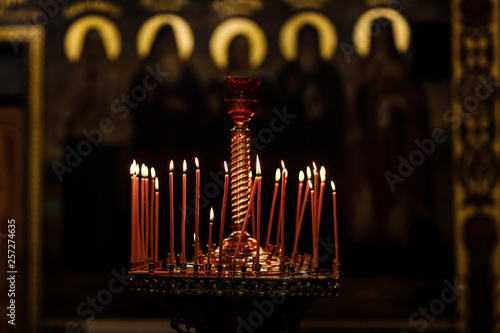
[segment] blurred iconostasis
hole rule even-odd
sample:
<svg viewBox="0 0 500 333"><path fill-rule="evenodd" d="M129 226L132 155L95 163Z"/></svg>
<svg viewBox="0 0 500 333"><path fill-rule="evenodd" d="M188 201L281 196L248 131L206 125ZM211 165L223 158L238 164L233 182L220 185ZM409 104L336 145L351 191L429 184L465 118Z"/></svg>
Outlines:
<svg viewBox="0 0 500 333"><path fill-rule="evenodd" d="M97 332L102 321L117 330L124 321L141 331L146 318L157 320L167 333L167 312L161 298L136 295L125 287L103 303L101 293L113 276L121 276L130 256L130 165L133 159L154 168L165 189L169 162L174 160L178 193L182 160L187 159L188 170L194 170L194 157L199 157L203 182L217 185L205 188L201 202L202 234L207 234L209 207L220 208L222 200L223 161L229 159L231 119L225 112L223 80L229 76L261 78L258 111L251 121L253 159L258 153L263 172L263 216L269 216L275 170L283 159L291 175L286 216L293 220L299 171L314 162L326 168L329 180L334 180L337 188L343 293L338 300L319 300L304 319L304 331L387 332L416 331L424 326L433 332L465 332L471 327L493 333L494 316L500 309L491 298L498 288L498 265L493 264L500 230L494 203L497 195L494 102L490 73L494 71L499 39L488 33L497 23L498 1L481 1L486 7L466 1L297 0L51 1L0 1L0 157L0 203L2 252L7 239L7 220L16 219L19 330L64 331L69 326ZM475 293L443 305L431 320L411 315L440 296L448 285L466 284L471 263L475 263ZM329 200L323 215L321 265L328 268L334 255L332 212ZM167 238L168 195L160 198L160 238ZM464 100L484 80L481 98ZM478 109L491 116L479 118L471 111L477 99ZM168 243L160 242L160 256L166 256ZM457 30L470 32L467 36L452 38ZM468 113L454 113L461 102ZM476 316L463 314L478 305ZM194 187L194 177L188 176L188 187ZM2 293L0 300L6 305L10 300ZM6 268L7 260L2 253L0 261ZM302 252L312 245L304 240ZM195 227L187 225L188 235Z"/></svg>

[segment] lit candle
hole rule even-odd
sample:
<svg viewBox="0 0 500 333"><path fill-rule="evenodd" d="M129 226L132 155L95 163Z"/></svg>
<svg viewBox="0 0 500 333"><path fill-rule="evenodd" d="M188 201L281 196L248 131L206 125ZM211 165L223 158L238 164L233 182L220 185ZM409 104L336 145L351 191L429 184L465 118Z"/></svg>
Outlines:
<svg viewBox="0 0 500 333"><path fill-rule="evenodd" d="M145 254L145 258L150 258L149 253L149 241L150 243L149 235L150 225L148 209L149 207L149 170L147 166L145 166L145 177L144 181L145 185L145 193L144 191L145 199L144 209L145 219L145 242L144 246Z"/></svg>
<svg viewBox="0 0 500 333"><path fill-rule="evenodd" d="M159 183L158 178L156 178L155 185L156 192L155 193L155 252L154 250L155 256L155 262L158 262L158 233L159 225L158 227L159 222L158 222L159 202Z"/></svg>
<svg viewBox="0 0 500 333"><path fill-rule="evenodd" d="M156 173L154 167L152 167L151 170L151 192L150 199L151 197L150 212L150 243L150 256L153 257L154 255L154 240L153 242L154 236L154 207L155 201L154 203L155 197L154 193L155 187L155 183Z"/></svg>
<svg viewBox="0 0 500 333"><path fill-rule="evenodd" d="M227 200L228 192L228 186L229 180L228 167L226 161L224 161L225 176L224 189L223 201L221 215L221 225L220 229L219 246L219 265L222 265L223 239L224 231L225 217Z"/></svg>
<svg viewBox="0 0 500 333"><path fill-rule="evenodd" d="M256 265L260 264L260 230L261 202L261 171L259 159L257 154L257 163L256 170L257 178L256 176L257 188L257 211L256 234L257 244Z"/></svg>
<svg viewBox="0 0 500 333"><path fill-rule="evenodd" d="M234 255L233 260L233 264L236 264L236 260L240 250L244 234L247 227L250 215L251 208L250 205L247 209L243 225L241 229L240 235ZM256 183L254 183L251 190L250 198L250 202L253 202L254 197L256 190Z"/></svg>
<svg viewBox="0 0 500 333"><path fill-rule="evenodd" d="M200 236L199 231L199 209L200 187L200 175L199 162L197 157L195 158L196 172L196 182L195 203L195 232L196 236L195 245L195 249L194 264L198 266L198 261L199 239Z"/></svg>
<svg viewBox="0 0 500 333"><path fill-rule="evenodd" d="M135 262L135 251L136 241L135 236L136 238L135 231L135 194L136 196L135 189L135 167L136 163L135 158L130 168L131 180L131 262Z"/></svg>
<svg viewBox="0 0 500 333"><path fill-rule="evenodd" d="M297 253L299 237L300 237L300 232L305 212L306 205L308 200L310 189L310 185L311 187L312 183L309 179L306 183L305 195L302 204L300 216L297 228L296 229L295 239L294 243L294 247L292 255L292 259L294 260Z"/></svg>
<svg viewBox="0 0 500 333"><path fill-rule="evenodd" d="M210 212L210 216L209 231L208 244L207 261L210 266L211 260L211 256L212 250L211 252L212 238L213 224L214 216L214 212L212 206Z"/></svg>
<svg viewBox="0 0 500 333"><path fill-rule="evenodd" d="M251 213L252 231L252 235L256 236L255 235L256 230L255 223L255 207L253 202L250 202L251 209ZM252 188L253 181L252 176L253 178L253 174L252 171L250 171L249 176L249 188Z"/></svg>
<svg viewBox="0 0 500 333"><path fill-rule="evenodd" d="M135 175L136 176L135 181L135 228L136 242L136 246L135 250L136 260L140 260L141 258L141 247L142 247L140 227L139 222L140 218L139 199L139 177L140 171L139 164L136 164Z"/></svg>
<svg viewBox="0 0 500 333"><path fill-rule="evenodd" d="M280 224L281 244L280 242L281 251L280 264L285 264L285 197L287 173L283 160L281 161L282 165L282 186L281 190L280 213Z"/></svg>
<svg viewBox="0 0 500 333"><path fill-rule="evenodd" d="M276 169L275 178L275 183L270 214L269 218L267 235L266 240L266 246L269 244L273 221L274 210L279 187L279 182L281 177L281 173L279 168Z"/></svg>
<svg viewBox="0 0 500 333"><path fill-rule="evenodd" d="M185 241L185 236L186 214L186 201L187 181L186 174L187 168L187 164L185 159L183 162L183 173L182 177L183 187L182 210L181 236L182 251L181 258L181 263L186 263Z"/></svg>
<svg viewBox="0 0 500 333"><path fill-rule="evenodd" d="M146 197L147 192L146 187L147 168L144 163L143 165L142 163L141 170L141 177L142 175L141 182L141 237L142 235L141 245L142 259L145 259L146 257L145 249L147 248L145 235L146 227L145 225Z"/></svg>
<svg viewBox="0 0 500 333"><path fill-rule="evenodd" d="M321 219L321 214L323 202L323 197L325 184L326 176L326 171L324 167L322 166L319 173L320 175L320 186L319 193L318 206L316 215L317 221L317 237L319 238Z"/></svg>
<svg viewBox="0 0 500 333"><path fill-rule="evenodd" d="M312 227L312 231L313 251L313 269L317 267L317 252L318 254L317 247L317 230L316 209L316 204L315 206L316 198L316 194L314 189L310 183L311 191L310 189L311 203Z"/></svg>
<svg viewBox="0 0 500 333"><path fill-rule="evenodd" d="M338 240L337 219L337 215L336 194L336 189L335 185L333 181L331 181L332 190L333 204L334 224L334 229L335 249L335 261L334 261L336 265L339 265L339 261Z"/></svg>
<svg viewBox="0 0 500 333"><path fill-rule="evenodd" d="M173 173L174 165L173 160L170 161L169 170L170 170L169 175L169 191L170 213L170 265L175 265L174 239L174 200L173 177Z"/></svg>
<svg viewBox="0 0 500 333"><path fill-rule="evenodd" d="M316 162L312 162L313 168L314 183L314 187L313 187L316 192L315 193L315 198L316 200L314 202L315 210L317 213L318 202L318 198L319 190L318 192L319 186L319 180L317 167L315 163Z"/></svg>
<svg viewBox="0 0 500 333"><path fill-rule="evenodd" d="M302 197L303 183L305 176L304 177L304 172L301 170L299 173L299 179L298 192L297 199L296 212L295 231L296 235L298 231L297 231L300 215L300 211L301 201Z"/></svg>

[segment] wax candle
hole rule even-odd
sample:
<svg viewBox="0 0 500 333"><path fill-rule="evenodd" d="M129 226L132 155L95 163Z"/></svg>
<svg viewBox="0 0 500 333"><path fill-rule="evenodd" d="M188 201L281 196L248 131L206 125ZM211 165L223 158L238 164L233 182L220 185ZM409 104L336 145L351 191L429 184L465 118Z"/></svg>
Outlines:
<svg viewBox="0 0 500 333"><path fill-rule="evenodd" d="M135 226L136 244L135 253L136 257L136 261L140 260L141 254L141 249L142 245L141 240L140 223L139 222L140 218L139 199L139 187L140 187L139 183L139 179L140 171L139 164L136 164L135 175Z"/></svg>
<svg viewBox="0 0 500 333"><path fill-rule="evenodd" d="M143 165L142 163L141 170L141 177L142 175L141 182L141 239L142 237L141 243L141 247L142 259L145 259L146 257L145 249L147 248L146 242L146 238L145 234L146 228L145 224L146 222L145 218L146 196L147 191L146 190L146 182L147 172L147 168L144 163Z"/></svg>
<svg viewBox="0 0 500 333"><path fill-rule="evenodd" d="M155 262L158 262L158 240L159 224L158 220L159 206L159 182L157 177L155 180L155 191L156 189L155 196L155 244L154 257Z"/></svg>
<svg viewBox="0 0 500 333"><path fill-rule="evenodd" d="M255 235L256 230L255 221L255 209L254 202L250 202L251 209L251 213L252 231L252 235L256 236ZM249 188L252 188L253 180L253 175L252 171L250 171L249 176Z"/></svg>
<svg viewBox="0 0 500 333"><path fill-rule="evenodd" d="M337 215L336 194L336 189L335 185L333 181L331 181L332 190L333 204L334 225L334 229L335 249L335 260L334 260L336 265L339 265L339 259L338 240L337 219Z"/></svg>
<svg viewBox="0 0 500 333"><path fill-rule="evenodd" d="M210 264L211 262L211 257L212 249L211 251L212 245L212 234L213 228L214 212L212 207L211 206L210 215L209 231L208 244L207 259L207 263Z"/></svg>
<svg viewBox="0 0 500 333"><path fill-rule="evenodd" d="M240 235L234 255L233 260L233 264L236 264L236 260L240 250L245 231L248 225L250 214L251 207L249 206L247 209L243 225L241 230ZM250 202L252 202L253 201L256 190L256 183L254 183L251 190L250 198Z"/></svg>
<svg viewBox="0 0 500 333"><path fill-rule="evenodd" d="M326 176L326 171L324 167L322 166L319 173L320 175L320 181L319 196L318 200L317 217L316 215L317 221L317 236L319 240L320 227L321 223L321 215L323 203L323 197L325 184Z"/></svg>
<svg viewBox="0 0 500 333"><path fill-rule="evenodd" d="M182 211L181 232L181 244L182 248L181 259L181 263L186 263L185 241L186 239L185 231L186 221L186 202L187 180L186 174L187 168L187 164L185 159L183 162L183 170L182 181L183 185L182 190L183 195L182 202Z"/></svg>
<svg viewBox="0 0 500 333"><path fill-rule="evenodd" d="M275 178L275 182L273 195L270 213L268 225L268 228L266 240L266 247L270 242L270 237L272 228L275 205L279 187L279 182L281 177L281 173L279 168L276 169Z"/></svg>
<svg viewBox="0 0 500 333"><path fill-rule="evenodd" d="M174 240L174 200L173 175L174 165L173 160L171 160L169 166L169 191L170 213L170 257L169 255L170 261L170 265L175 265L175 261Z"/></svg>
<svg viewBox="0 0 500 333"><path fill-rule="evenodd" d="M286 183L287 173L284 162L283 160L281 161L282 165L282 186L281 190L280 213L280 228L281 240L280 245L281 249L280 264L285 264L285 199Z"/></svg>
<svg viewBox="0 0 500 333"><path fill-rule="evenodd" d="M135 262L135 245L136 247L135 241L136 243L135 236L136 238L135 231L135 178L135 167L136 163L135 158L132 163L130 168L131 180L131 262Z"/></svg>
<svg viewBox="0 0 500 333"><path fill-rule="evenodd" d="M298 225L296 229L295 239L293 252L292 255L292 259L295 259L295 257L297 253L299 237L300 237L300 232L305 212L306 205L308 200L310 189L310 187L312 183L309 179L306 183L305 193L304 195L304 199L302 203L301 211L299 220Z"/></svg>
<svg viewBox="0 0 500 333"><path fill-rule="evenodd" d="M318 208L319 186L319 176L316 164L314 163L316 162L312 162L313 168L314 185L313 189L315 190L315 199L314 201L315 211L316 213Z"/></svg>
<svg viewBox="0 0 500 333"><path fill-rule="evenodd" d="M311 183L310 187L311 187L310 193L311 199L311 208L312 232L313 252L313 268L316 268L317 264L317 232L316 208L316 193Z"/></svg>
<svg viewBox="0 0 500 333"><path fill-rule="evenodd" d="M145 219L145 245L144 243L145 258L150 258L149 255L149 241L150 243L149 235L150 225L148 209L149 207L149 170L147 166L145 166L145 177L144 181L145 187L144 193L145 197L144 209Z"/></svg>
<svg viewBox="0 0 500 333"><path fill-rule="evenodd" d="M296 211L295 231L296 234L297 232L298 224L300 216L300 211L302 195L304 177L304 172L301 170L299 173L299 181L297 198Z"/></svg>
<svg viewBox="0 0 500 333"><path fill-rule="evenodd" d="M153 242L154 236L154 208L155 192L154 194L155 187L155 183L156 173L154 167L152 167L151 170L151 192L150 199L151 197L150 210L150 241L150 256L153 257L154 255L154 240Z"/></svg>
<svg viewBox="0 0 500 333"><path fill-rule="evenodd" d="M220 231L219 244L219 265L222 265L223 239L224 231L225 218L226 206L227 202L228 190L229 179L227 162L225 160L224 162L225 178L224 185L223 204L222 202L221 221Z"/></svg>
<svg viewBox="0 0 500 333"><path fill-rule="evenodd" d="M196 233L195 249L194 264L198 266L199 236L200 238L199 229L199 209L200 187L200 175L199 162L197 157L195 158L196 172L196 182L195 203L195 235Z"/></svg>
<svg viewBox="0 0 500 333"><path fill-rule="evenodd" d="M256 265L260 264L260 230L261 202L261 171L259 159L257 154L257 163L256 170L257 178L256 176L257 188L257 213L256 220L257 218L256 225L256 236L257 244Z"/></svg>

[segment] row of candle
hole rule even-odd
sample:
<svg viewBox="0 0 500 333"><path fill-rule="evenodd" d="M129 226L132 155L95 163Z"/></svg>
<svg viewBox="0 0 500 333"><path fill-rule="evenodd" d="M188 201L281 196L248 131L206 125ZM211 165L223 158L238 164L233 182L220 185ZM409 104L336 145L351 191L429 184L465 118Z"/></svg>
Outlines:
<svg viewBox="0 0 500 333"><path fill-rule="evenodd" d="M141 215L139 227L139 191L138 166L134 160L131 167L132 187L132 260L140 260L152 255L157 262L158 258L158 179L154 176L155 170L151 167L152 187L156 187L155 201L153 204L153 191L151 191L151 205L148 196L148 168L143 165L141 184ZM308 198L310 198L313 244L313 264L316 268L318 264L318 245L321 215L326 175L326 171L323 166L319 171L313 161L313 172L309 166L306 170L308 178L304 192L304 172L300 170L295 223L295 235L293 251L291 257L292 261L296 257L299 238ZM288 172L282 160L282 169L277 169L266 240L265 244L269 246L276 201L281 179L281 189L276 244L280 250L280 263L285 265L285 197ZM261 187L262 177L259 159L257 155L255 180L250 175L250 201L241 230L246 230L251 216L252 218L252 230L256 238L257 246L256 265L260 262L260 245ZM199 238L199 218L200 174L199 161L195 157L196 173L195 204L194 264L198 265L198 254L200 249ZM173 178L174 162L170 161L169 170L170 228L170 265L175 265L174 238L174 203ZM186 264L185 238L186 206L187 163L183 160L182 191L181 251L180 256L181 263ZM229 177L227 163L224 161L225 176L223 200L221 214L219 245L223 244L225 217L228 193ZM335 251L334 265L339 265L336 201L336 189L332 180L332 190L334 223ZM210 261L212 249L212 232L214 215L212 207L210 217L208 246L209 250L208 260ZM233 258L233 264L235 264L245 235L241 232ZM219 251L218 262L222 263L222 251ZM149 241L147 229L150 229L151 241ZM257 210L256 215L254 205L255 197ZM150 206L150 221L147 213ZM153 207L155 207L155 215L153 219ZM153 226L155 237L153 241Z"/></svg>

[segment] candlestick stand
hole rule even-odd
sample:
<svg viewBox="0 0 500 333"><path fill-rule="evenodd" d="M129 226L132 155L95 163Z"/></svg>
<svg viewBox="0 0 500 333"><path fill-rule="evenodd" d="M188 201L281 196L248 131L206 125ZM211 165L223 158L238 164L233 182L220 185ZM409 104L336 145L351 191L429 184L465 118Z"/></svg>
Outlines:
<svg viewBox="0 0 500 333"><path fill-rule="evenodd" d="M263 249L244 227L251 203L250 174L250 130L247 126L258 106L256 94L261 80L249 79L229 79L225 80L227 88L226 100L227 110L234 122L234 127L231 131L231 163L230 200L231 234L216 248L210 245L207 255L201 254L198 261L201 265L196 265L192 262L162 266L161 262L153 262L146 260L132 261L129 272L132 277L131 285L133 291L163 295L170 309L171 325L177 332L189 332L192 327L197 333L228 332L294 332L300 328L300 321L304 313L318 297L338 297L340 289L338 262L329 270L320 271L311 265L311 255L296 255L292 260L283 257L280 251L285 251L276 245L268 244ZM218 255L221 250L223 259L221 263ZM259 257L257 261L257 250L260 246ZM211 264L204 264L209 259Z"/></svg>

